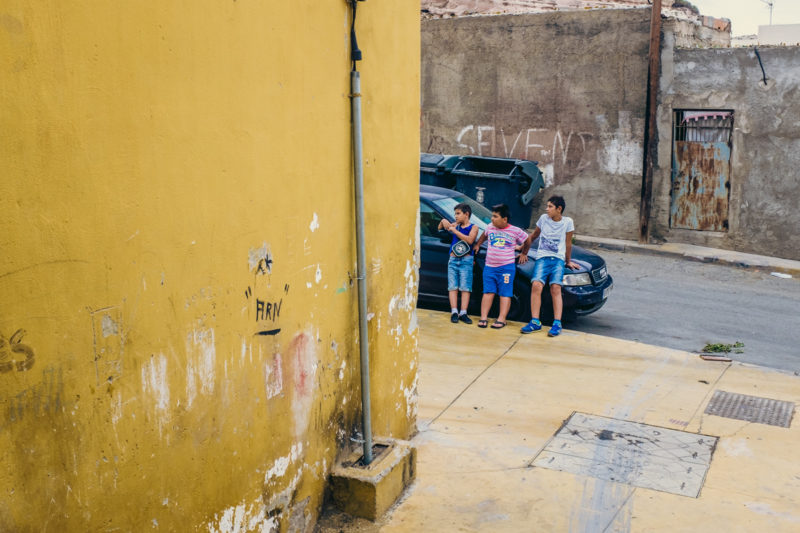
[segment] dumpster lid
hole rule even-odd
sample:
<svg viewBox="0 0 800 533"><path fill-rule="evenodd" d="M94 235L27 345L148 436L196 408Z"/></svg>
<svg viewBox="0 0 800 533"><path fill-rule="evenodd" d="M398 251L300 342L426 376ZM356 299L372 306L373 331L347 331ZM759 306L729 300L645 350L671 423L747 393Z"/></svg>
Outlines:
<svg viewBox="0 0 800 533"><path fill-rule="evenodd" d="M462 156L424 153L420 153L420 170L424 172L449 171L457 164L461 157Z"/></svg>
<svg viewBox="0 0 800 533"><path fill-rule="evenodd" d="M476 156L461 156L451 171L455 174L462 174L499 179L508 178L513 176L526 182L530 179L531 186L536 186L537 190L544 187L544 182L536 161L521 160L517 159Z"/></svg>

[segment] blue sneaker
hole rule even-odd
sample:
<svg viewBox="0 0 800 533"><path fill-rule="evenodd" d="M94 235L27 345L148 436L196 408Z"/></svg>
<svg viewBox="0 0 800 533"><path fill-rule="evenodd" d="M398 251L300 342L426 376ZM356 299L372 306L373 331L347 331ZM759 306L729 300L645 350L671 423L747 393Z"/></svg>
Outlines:
<svg viewBox="0 0 800 533"><path fill-rule="evenodd" d="M521 328L521 333L526 334L542 330L542 323L537 319L532 319L529 323Z"/></svg>
<svg viewBox="0 0 800 533"><path fill-rule="evenodd" d="M555 321L552 326L548 332L548 336L553 337L557 336L561 333L562 329L561 323L557 321Z"/></svg>

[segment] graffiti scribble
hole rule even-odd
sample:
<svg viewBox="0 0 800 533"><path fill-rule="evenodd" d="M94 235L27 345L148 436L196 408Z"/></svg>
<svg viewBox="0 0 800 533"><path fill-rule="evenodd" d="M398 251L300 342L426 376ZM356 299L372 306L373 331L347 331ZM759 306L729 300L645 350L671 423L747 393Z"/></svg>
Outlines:
<svg viewBox="0 0 800 533"><path fill-rule="evenodd" d="M30 346L21 343L23 337L27 332L22 329L18 329L8 340L2 335L0 335L0 373L6 373L12 371L15 367L18 372L30 370L33 366L35 361L35 355L33 350ZM18 357L23 355L24 358Z"/></svg>
<svg viewBox="0 0 800 533"><path fill-rule="evenodd" d="M250 270L257 275L266 275L271 274L273 263L272 255L269 246L265 243L259 248L250 248L248 260Z"/></svg>
<svg viewBox="0 0 800 533"><path fill-rule="evenodd" d="M256 321L269 320L275 322L279 317L283 300L281 299L276 302L269 302L256 298Z"/></svg>

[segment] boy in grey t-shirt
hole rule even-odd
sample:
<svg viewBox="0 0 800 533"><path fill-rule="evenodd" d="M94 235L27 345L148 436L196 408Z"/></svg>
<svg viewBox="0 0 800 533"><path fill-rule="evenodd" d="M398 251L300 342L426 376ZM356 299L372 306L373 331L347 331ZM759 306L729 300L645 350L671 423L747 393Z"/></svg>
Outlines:
<svg viewBox="0 0 800 533"><path fill-rule="evenodd" d="M553 196L547 201L546 211L537 222L535 231L527 238L520 251L520 255L526 255L533 241L540 236L536 254L531 291L531 321L521 329L521 333L530 333L541 330L542 326L539 317L541 302L541 295L544 285L549 282L553 305L554 323L548 332L548 336L558 336L562 330L561 321L563 305L561 293L561 286L565 266L573 270L580 267L571 260L572 239L574 231L573 219L562 215L566 204L562 196Z"/></svg>

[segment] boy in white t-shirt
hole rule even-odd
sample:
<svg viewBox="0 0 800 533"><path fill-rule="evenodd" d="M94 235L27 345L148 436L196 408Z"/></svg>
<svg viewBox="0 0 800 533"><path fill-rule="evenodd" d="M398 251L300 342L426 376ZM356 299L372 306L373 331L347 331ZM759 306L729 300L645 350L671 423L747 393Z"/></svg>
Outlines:
<svg viewBox="0 0 800 533"><path fill-rule="evenodd" d="M541 330L542 326L539 317L541 302L541 295L544 285L549 282L553 305L554 323L548 332L548 336L558 336L562 329L561 321L563 305L561 291L561 285L565 267L575 269L580 267L571 260L572 240L574 229L573 219L562 215L566 205L562 196L553 196L547 201L546 212L538 219L535 231L527 238L520 251L520 255L526 255L533 241L538 237L540 238L535 258L534 273L532 278L531 297L531 321L520 330L525 334Z"/></svg>

